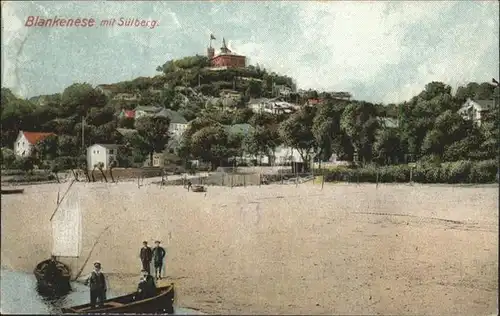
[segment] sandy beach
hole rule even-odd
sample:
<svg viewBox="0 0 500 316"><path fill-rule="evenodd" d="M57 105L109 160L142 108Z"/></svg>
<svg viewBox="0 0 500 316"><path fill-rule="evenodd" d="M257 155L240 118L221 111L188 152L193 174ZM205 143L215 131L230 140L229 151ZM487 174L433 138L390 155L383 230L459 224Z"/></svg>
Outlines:
<svg viewBox="0 0 500 316"><path fill-rule="evenodd" d="M110 281L110 287L121 292L134 291L140 270L139 251L142 241L160 239L167 251L167 280L176 283L178 304L208 313L253 314L315 314L484 315L493 314L497 311L498 276L498 187L468 187L433 185L381 185L377 188L372 184L325 184L322 191L320 185L273 185L258 187L209 187L207 194L188 192L181 187L149 185L138 188L136 183L75 183L71 190L77 190L84 215L83 249L81 258L67 261L73 271L79 270L97 238L105 229L89 261L99 260ZM55 209L58 190L68 184L24 185L25 193L21 195L3 195L1 201L1 267L31 272L36 264L50 255L52 243L50 217ZM83 273L91 272L91 264L87 264Z"/></svg>

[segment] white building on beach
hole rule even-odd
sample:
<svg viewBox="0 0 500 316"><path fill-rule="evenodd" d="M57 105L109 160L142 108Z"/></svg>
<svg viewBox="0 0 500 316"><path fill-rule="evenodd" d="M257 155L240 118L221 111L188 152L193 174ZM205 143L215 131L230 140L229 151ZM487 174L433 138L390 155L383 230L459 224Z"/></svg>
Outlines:
<svg viewBox="0 0 500 316"><path fill-rule="evenodd" d="M93 169L96 164L100 163L104 163L104 170L109 169L110 163L116 159L118 149L119 145L113 144L93 144L87 148L87 165L89 170Z"/></svg>

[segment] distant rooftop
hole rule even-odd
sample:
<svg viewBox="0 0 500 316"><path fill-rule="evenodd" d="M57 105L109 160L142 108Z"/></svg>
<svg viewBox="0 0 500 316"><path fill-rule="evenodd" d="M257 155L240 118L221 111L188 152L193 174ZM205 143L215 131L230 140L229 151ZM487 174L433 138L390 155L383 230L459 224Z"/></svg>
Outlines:
<svg viewBox="0 0 500 316"><path fill-rule="evenodd" d="M480 106L482 109L483 110L489 110L494 108L495 106L495 100L480 100L468 99L466 104L470 102L473 102Z"/></svg>
<svg viewBox="0 0 500 316"><path fill-rule="evenodd" d="M97 146L95 145L101 146L108 149L115 149L119 147L119 145L115 144L106 144L96 143L88 147Z"/></svg>

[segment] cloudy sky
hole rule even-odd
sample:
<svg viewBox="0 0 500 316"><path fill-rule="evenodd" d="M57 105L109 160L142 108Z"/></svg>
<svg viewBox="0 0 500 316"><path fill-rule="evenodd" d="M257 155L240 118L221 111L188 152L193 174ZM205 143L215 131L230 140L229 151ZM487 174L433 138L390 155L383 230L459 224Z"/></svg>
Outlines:
<svg viewBox="0 0 500 316"><path fill-rule="evenodd" d="M349 91L358 99L387 103L403 101L422 90L426 83L433 81L444 81L453 87L471 81L488 81L499 76L499 8L497 1L439 1L325 2L239 2L150 2L100 1L78 2L77 1L2 2L2 85L25 97L60 92L73 82L88 82L94 85L128 80L141 76L157 75L155 68L168 60L190 55L205 53L210 33L217 37L216 47L220 47L223 35L233 50L248 57L251 64L258 64L276 72L294 77L299 88L311 88L323 91ZM99 22L104 19L135 18L158 21L160 25L152 29L129 27L55 28L37 28L24 26L28 16L39 16L45 18L94 18Z"/></svg>

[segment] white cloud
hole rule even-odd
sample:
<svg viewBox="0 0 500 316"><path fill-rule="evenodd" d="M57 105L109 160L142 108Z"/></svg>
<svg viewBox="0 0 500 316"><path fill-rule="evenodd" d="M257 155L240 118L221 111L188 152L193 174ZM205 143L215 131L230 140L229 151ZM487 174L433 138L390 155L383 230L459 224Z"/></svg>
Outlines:
<svg viewBox="0 0 500 316"><path fill-rule="evenodd" d="M217 37L217 49L224 35L231 50L247 56L252 64L259 64L276 72L293 77L300 88L324 90L349 91L357 98L374 101L395 102L405 100L417 93L430 81L443 81L455 87L459 82L488 80L498 74L498 3L445 1L381 2L291 2L238 4L219 2L199 6L188 2L177 5L170 2L137 3L131 2L99 2L86 3L38 2L3 6L4 33L2 55L4 71L2 85L13 86L20 92L26 93L20 82L51 76L50 82L29 82L30 94L60 90L77 78L95 83L119 81L154 72L155 67L169 59L204 52L211 32ZM152 30L126 27L97 28L93 30L25 28L21 20L30 14L44 16L73 16L77 14L98 19L120 18L160 19L160 26ZM18 50L29 31L30 37L26 49L19 55ZM75 69L69 74L64 70L68 67ZM16 79L15 73L21 73L21 80ZM39 56L45 56L37 63L33 63Z"/></svg>
<svg viewBox="0 0 500 316"><path fill-rule="evenodd" d="M481 55L491 50L491 45L498 42L498 31L494 31L495 22L487 12L493 7L481 6L463 14L475 15L454 21L454 25L446 25L445 18L456 1L446 2L402 2L398 3L382 2L355 2L301 3L298 19L294 21L300 29L295 38L286 38L279 41L260 38L260 42L235 41L238 51L251 57L252 62L263 64L277 71L282 71L294 77L302 88L316 88L328 90L346 90L359 88L359 83L376 90L379 101L394 102L406 100L423 89L426 83L433 81L442 81L455 85L464 78L472 80L487 80L490 76L485 68L481 66ZM406 38L408 31L414 27L423 27L427 25L435 25L436 29L424 29L428 34L422 33L422 40L408 42ZM408 63L410 68L402 68L397 78L382 77L387 67ZM436 46L431 46L423 40L427 38L435 39L439 37L444 39ZM355 94L370 95L370 91L351 91ZM391 80L395 82L401 80L401 86L389 84ZM385 87L377 88L383 82ZM308 59L316 62L307 63Z"/></svg>
<svg viewBox="0 0 500 316"><path fill-rule="evenodd" d="M8 50L2 48L2 86L7 86L12 87L13 92L19 95L24 95L26 92L26 85L22 83L19 77L20 76L18 66L19 61L19 56L22 52L24 46L28 39L28 33L24 25L24 21L18 18L18 13L15 6L10 3L2 4L2 28L2 47L11 47L12 49Z"/></svg>

